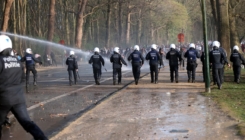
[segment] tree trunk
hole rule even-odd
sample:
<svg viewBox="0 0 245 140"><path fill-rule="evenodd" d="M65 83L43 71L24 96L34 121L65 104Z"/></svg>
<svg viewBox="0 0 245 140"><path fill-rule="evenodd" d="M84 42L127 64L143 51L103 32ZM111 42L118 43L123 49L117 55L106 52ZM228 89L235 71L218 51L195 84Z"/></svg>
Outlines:
<svg viewBox="0 0 245 140"><path fill-rule="evenodd" d="M126 28L127 26L126 31L126 45L129 45L130 37L130 33L131 23L130 25L131 18L131 14L132 13L128 12L127 16L127 20L126 24L127 22L126 26L127 24Z"/></svg>
<svg viewBox="0 0 245 140"><path fill-rule="evenodd" d="M82 44L83 30L83 24L84 20L83 17L85 9L86 3L87 5L87 0L80 0L78 7L77 21L75 22L77 23L76 26L75 43L75 46L78 48L82 48Z"/></svg>
<svg viewBox="0 0 245 140"><path fill-rule="evenodd" d="M111 7L110 2L112 1L108 0L107 10L107 14L106 27L105 43L105 45L108 49L110 45L110 43L109 45L110 41L110 30L111 16Z"/></svg>
<svg viewBox="0 0 245 140"><path fill-rule="evenodd" d="M220 34L219 32L221 47L222 47L227 51L228 57L230 54L230 32L229 21L228 8L229 4L228 1L230 0L218 0L219 5L218 6L219 11L217 12L219 16Z"/></svg>
<svg viewBox="0 0 245 140"><path fill-rule="evenodd" d="M118 3L118 42L119 46L122 46L122 14L123 16L122 9L122 0L119 0Z"/></svg>
<svg viewBox="0 0 245 140"><path fill-rule="evenodd" d="M236 25L236 21L235 14L236 16L235 10L235 6L231 3L233 2L230 2L229 11L229 16L230 32L230 48L232 51L233 46L238 45L238 47L240 43L239 42L239 38L237 32Z"/></svg>
<svg viewBox="0 0 245 140"><path fill-rule="evenodd" d="M15 0L5 0L5 6L3 19L2 26L2 31L5 32L7 31L8 27L8 23L10 14L10 10L13 2Z"/></svg>
<svg viewBox="0 0 245 140"><path fill-rule="evenodd" d="M138 15L137 26L137 33L136 40L136 44L140 44L141 43L141 39L142 27L141 13L141 10L140 10Z"/></svg>
<svg viewBox="0 0 245 140"><path fill-rule="evenodd" d="M70 45L71 44L70 39L70 28L69 24L70 26L69 22L69 18L68 14L70 13L66 12L65 15L65 23L66 35L66 39L67 45ZM68 9L66 7L68 7L68 1L66 0L65 2L65 8Z"/></svg>
<svg viewBox="0 0 245 140"><path fill-rule="evenodd" d="M53 40L54 30L55 16L55 0L50 0L50 6L49 17L48 30L47 39L48 41L52 41ZM50 47L49 44L46 48L45 52L47 53L45 54L50 54Z"/></svg>

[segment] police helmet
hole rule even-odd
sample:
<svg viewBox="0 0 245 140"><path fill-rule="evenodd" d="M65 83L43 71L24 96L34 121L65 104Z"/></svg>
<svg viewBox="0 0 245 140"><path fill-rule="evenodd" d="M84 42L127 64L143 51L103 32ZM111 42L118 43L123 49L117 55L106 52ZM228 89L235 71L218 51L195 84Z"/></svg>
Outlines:
<svg viewBox="0 0 245 140"><path fill-rule="evenodd" d="M220 46L220 42L219 41L215 41L212 43L212 47L216 47L219 48Z"/></svg>
<svg viewBox="0 0 245 140"><path fill-rule="evenodd" d="M239 51L239 48L236 44L233 48L233 50L235 50Z"/></svg>
<svg viewBox="0 0 245 140"><path fill-rule="evenodd" d="M189 46L189 48L195 48L195 44L193 43L192 42Z"/></svg>
<svg viewBox="0 0 245 140"><path fill-rule="evenodd" d="M134 50L138 50L139 52L139 47L140 46L136 45L134 46Z"/></svg>
<svg viewBox="0 0 245 140"><path fill-rule="evenodd" d="M32 52L31 48L27 48L26 51L26 53L31 54L32 54Z"/></svg>
<svg viewBox="0 0 245 140"><path fill-rule="evenodd" d="M74 51L70 51L70 55L74 55L75 54Z"/></svg>
<svg viewBox="0 0 245 140"><path fill-rule="evenodd" d="M2 52L4 50L10 48L8 49L12 49L12 42L10 38L8 36L4 35L0 35L0 52Z"/></svg>
<svg viewBox="0 0 245 140"><path fill-rule="evenodd" d="M170 48L175 49L176 47L176 45L175 44L171 44L170 47Z"/></svg>
<svg viewBox="0 0 245 140"><path fill-rule="evenodd" d="M96 47L94 48L94 52L95 52L99 53L99 49L100 48Z"/></svg>
<svg viewBox="0 0 245 140"><path fill-rule="evenodd" d="M114 50L114 52L119 53L119 47L115 47Z"/></svg>
<svg viewBox="0 0 245 140"><path fill-rule="evenodd" d="M153 49L157 49L157 45L156 44L152 44L151 47Z"/></svg>

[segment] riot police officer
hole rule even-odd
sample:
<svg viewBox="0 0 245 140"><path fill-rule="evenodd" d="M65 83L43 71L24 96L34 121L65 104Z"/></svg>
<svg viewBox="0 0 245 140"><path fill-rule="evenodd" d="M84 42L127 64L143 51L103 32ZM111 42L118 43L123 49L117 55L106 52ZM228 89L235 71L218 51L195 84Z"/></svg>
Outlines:
<svg viewBox="0 0 245 140"><path fill-rule="evenodd" d="M92 55L89 61L89 64L92 64L93 68L93 71L95 82L97 85L100 85L100 80L102 71L101 73L101 65L105 66L104 65L104 60L102 56L100 55L99 54L99 48L97 47L95 48L94 49L94 55Z"/></svg>
<svg viewBox="0 0 245 140"><path fill-rule="evenodd" d="M121 84L121 79L122 73L121 71L122 63L127 66L127 64L120 54L119 53L119 48L117 47L114 48L114 53L111 55L110 60L110 61L113 65L113 85L117 84L116 83L116 75L118 75L118 84Z"/></svg>
<svg viewBox="0 0 245 140"><path fill-rule="evenodd" d="M175 72L175 82L178 83L178 62L181 62L181 57L180 53L176 50L176 48L175 44L171 44L170 47L170 51L167 53L166 58L167 59L169 60L170 72L171 82L173 82L174 80L174 74Z"/></svg>
<svg viewBox="0 0 245 140"><path fill-rule="evenodd" d="M29 84L29 80L30 72L34 73L33 74L33 78L34 80L33 85L36 86L37 84L37 72L35 68L35 62L40 63L38 64L42 64L42 62L37 59L33 56L31 48L27 48L26 51L26 52L25 56L21 58L21 61L24 62L25 60L26 64L25 62L26 66L26 88L28 89Z"/></svg>
<svg viewBox="0 0 245 140"><path fill-rule="evenodd" d="M72 74L73 72L74 79L74 83L76 86L77 82L77 76L78 66L77 61L74 55L75 55L74 51L70 51L70 55L67 59L66 61L66 65L68 65L67 72L68 70L69 78L69 83L71 87L72 85Z"/></svg>
<svg viewBox="0 0 245 140"><path fill-rule="evenodd" d="M217 83L219 89L223 88L222 87L222 78L221 80L222 74L222 68L224 67L222 63L222 61L223 59L226 65L227 63L230 68L230 65L227 60L226 56L219 50L220 44L218 41L214 41L212 45L213 46L213 50L209 53L210 62L212 66L213 71L213 75L215 75L215 80Z"/></svg>
<svg viewBox="0 0 245 140"><path fill-rule="evenodd" d="M195 83L195 76L197 64L197 58L200 58L199 54L195 48L195 44L193 43L192 42L189 46L189 48L185 54L184 57L187 58L187 70L188 78L188 82L191 82L191 78L192 79L192 83Z"/></svg>
<svg viewBox="0 0 245 140"><path fill-rule="evenodd" d="M22 67L21 63L15 56L11 56L12 44L11 40L8 36L4 35L0 35L0 140L1 138L1 132L2 126L6 118L6 117L10 110L14 115L22 127L34 137L34 139L39 140L48 140L47 138L38 126L33 122L31 120L29 116L26 108L27 108L25 101L24 92L21 83L22 71Z"/></svg>
<svg viewBox="0 0 245 140"><path fill-rule="evenodd" d="M132 65L132 70L136 86L138 83L138 81L140 77L140 71L141 67L144 63L144 59L142 55L139 50L139 46L137 45L134 46L134 50L128 57L128 61L131 61Z"/></svg>
<svg viewBox="0 0 245 140"><path fill-rule="evenodd" d="M238 84L240 83L241 65L242 64L244 65L245 64L245 60L243 56L239 53L239 48L238 46L234 46L233 49L233 51L230 57L230 61L233 63L233 67L234 81L235 82Z"/></svg>
<svg viewBox="0 0 245 140"><path fill-rule="evenodd" d="M158 65L160 60L160 68L163 64L163 62L158 51L155 49L157 49L157 45L156 44L152 44L151 47L151 51L147 54L145 59L148 60L149 60L150 69L151 77L151 83L154 83L154 81L156 85L158 82Z"/></svg>

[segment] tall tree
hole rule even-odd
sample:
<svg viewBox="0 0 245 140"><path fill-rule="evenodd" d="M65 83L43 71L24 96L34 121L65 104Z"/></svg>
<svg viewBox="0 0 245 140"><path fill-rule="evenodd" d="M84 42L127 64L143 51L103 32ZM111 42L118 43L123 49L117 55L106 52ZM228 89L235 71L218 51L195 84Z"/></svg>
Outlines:
<svg viewBox="0 0 245 140"><path fill-rule="evenodd" d="M14 0L5 0L5 5L4 14L3 18L4 16L2 24L2 31L5 32L6 32L8 28L8 24L10 12L11 7Z"/></svg>
<svg viewBox="0 0 245 140"><path fill-rule="evenodd" d="M54 30L55 16L55 0L50 0L50 10L49 17L48 30L47 39L48 41L52 41L53 40ZM49 44L46 48L45 52L47 53L45 54L50 54L50 47Z"/></svg>
<svg viewBox="0 0 245 140"><path fill-rule="evenodd" d="M85 10L85 9L87 2L87 0L80 0L79 4L78 5L78 10L76 22L76 30L75 41L75 45L77 48L81 48L82 46L83 29L84 17L83 18Z"/></svg>

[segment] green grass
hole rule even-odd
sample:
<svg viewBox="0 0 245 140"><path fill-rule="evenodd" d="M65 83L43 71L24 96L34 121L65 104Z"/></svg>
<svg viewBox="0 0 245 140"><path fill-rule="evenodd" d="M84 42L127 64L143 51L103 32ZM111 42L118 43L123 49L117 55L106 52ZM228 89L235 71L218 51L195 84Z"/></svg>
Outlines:
<svg viewBox="0 0 245 140"><path fill-rule="evenodd" d="M233 76L233 72L231 69L227 69L226 71L225 69L225 83L222 84L222 90L217 89L217 85L211 87L211 93L204 93L205 96L211 97L214 101L218 103L225 112L228 112L229 115L238 120L241 122L238 126L239 132L240 135L245 136L245 70L243 69L242 68L241 76L241 80L240 84L233 82L234 80Z"/></svg>

